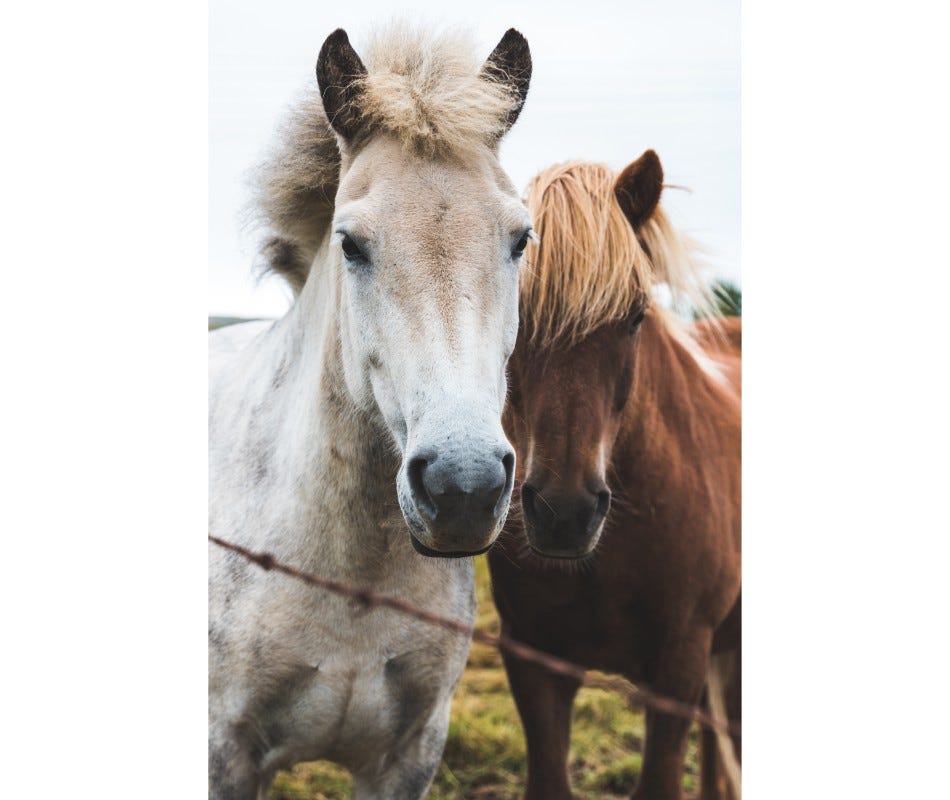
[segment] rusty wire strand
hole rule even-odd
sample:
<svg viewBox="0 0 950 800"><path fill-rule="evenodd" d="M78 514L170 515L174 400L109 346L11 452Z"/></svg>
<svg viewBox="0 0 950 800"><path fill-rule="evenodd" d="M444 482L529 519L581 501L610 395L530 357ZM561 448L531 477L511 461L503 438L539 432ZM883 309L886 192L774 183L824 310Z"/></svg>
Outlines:
<svg viewBox="0 0 950 800"><path fill-rule="evenodd" d="M351 598L366 606L387 608L468 637L476 642L496 648L520 659L534 663L554 673L575 679L585 686L619 692L632 703L660 712L696 721L699 725L714 730L742 736L739 723L714 716L699 707L633 685L623 677L592 674L584 667L536 649L503 634L497 635L473 627L458 620L432 613L394 597L377 593L368 588L355 586L307 572L282 563L269 553L253 551L235 543L210 535L209 540L220 547L240 555L266 571L276 571L323 589Z"/></svg>

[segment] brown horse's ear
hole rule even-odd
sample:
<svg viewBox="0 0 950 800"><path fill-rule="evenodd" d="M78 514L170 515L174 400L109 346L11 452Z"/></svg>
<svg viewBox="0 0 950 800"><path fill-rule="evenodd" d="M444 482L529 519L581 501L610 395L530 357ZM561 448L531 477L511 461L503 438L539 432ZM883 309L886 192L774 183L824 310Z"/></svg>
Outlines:
<svg viewBox="0 0 950 800"><path fill-rule="evenodd" d="M663 186L663 170L657 154L652 150L648 150L625 168L616 181L614 191L617 200L623 212L635 230L639 229L653 214L659 202Z"/></svg>
<svg viewBox="0 0 950 800"><path fill-rule="evenodd" d="M508 86L512 92L515 104L507 116L503 133L507 132L515 122L520 114L528 92L532 71L532 62L528 42L522 34L512 27L504 35L483 66L481 72L483 78Z"/></svg>
<svg viewBox="0 0 950 800"><path fill-rule="evenodd" d="M346 140L352 140L359 132L364 122L360 106L362 91L362 80L367 74L366 68L350 43L346 32L342 29L337 29L326 39L319 53L316 68L317 79L325 111L332 128Z"/></svg>

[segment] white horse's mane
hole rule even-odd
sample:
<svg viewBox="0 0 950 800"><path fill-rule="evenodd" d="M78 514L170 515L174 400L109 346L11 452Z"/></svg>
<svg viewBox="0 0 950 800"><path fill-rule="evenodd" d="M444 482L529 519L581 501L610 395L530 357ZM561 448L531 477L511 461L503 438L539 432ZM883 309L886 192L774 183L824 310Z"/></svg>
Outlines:
<svg viewBox="0 0 950 800"><path fill-rule="evenodd" d="M471 35L462 29L437 32L404 23L394 23L372 34L360 51L368 73L361 81L361 114L371 122L374 133L385 133L399 140L405 147L429 156L461 154L496 142L507 128L507 117L519 104L507 82L485 79L483 64ZM254 200L249 216L267 233L261 248L264 271L279 274L298 294L332 217L341 159L337 137L330 126L315 79L291 107L279 133L277 144L253 176Z"/></svg>

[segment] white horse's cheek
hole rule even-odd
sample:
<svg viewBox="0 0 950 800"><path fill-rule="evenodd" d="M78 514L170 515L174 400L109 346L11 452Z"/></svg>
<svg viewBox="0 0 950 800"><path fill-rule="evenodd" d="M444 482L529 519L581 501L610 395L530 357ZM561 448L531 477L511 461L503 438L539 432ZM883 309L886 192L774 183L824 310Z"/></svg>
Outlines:
<svg viewBox="0 0 950 800"><path fill-rule="evenodd" d="M519 272L512 272L509 277L511 285L507 287L503 295L504 299L502 305L504 312L502 327L505 333L506 359L510 355L514 348L519 326L519 286L520 276Z"/></svg>
<svg viewBox="0 0 950 800"><path fill-rule="evenodd" d="M365 409L372 405L374 392L368 362L368 354L374 351L375 347L374 341L376 328L372 321L373 317L372 301L367 292L358 286L354 286L349 282L355 280L350 276L346 276L347 285L344 291L344 318L346 322L341 328L341 345L344 375L348 390L357 405Z"/></svg>
<svg viewBox="0 0 950 800"><path fill-rule="evenodd" d="M397 393L393 386L391 377L384 369L374 370L370 373L370 380L374 399L401 452L405 451L407 436L406 420L397 400Z"/></svg>

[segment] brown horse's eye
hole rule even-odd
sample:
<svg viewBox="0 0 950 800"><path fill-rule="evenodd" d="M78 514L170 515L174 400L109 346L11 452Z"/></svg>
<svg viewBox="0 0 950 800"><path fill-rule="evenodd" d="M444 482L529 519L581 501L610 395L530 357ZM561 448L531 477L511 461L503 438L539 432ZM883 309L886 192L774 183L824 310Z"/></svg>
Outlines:
<svg viewBox="0 0 950 800"><path fill-rule="evenodd" d="M642 310L628 320L628 333L632 334L636 332L643 321L646 311Z"/></svg>
<svg viewBox="0 0 950 800"><path fill-rule="evenodd" d="M631 389L633 378L633 369L630 363L624 365L618 377L614 390L614 408L617 413L622 412L626 406L630 396Z"/></svg>

